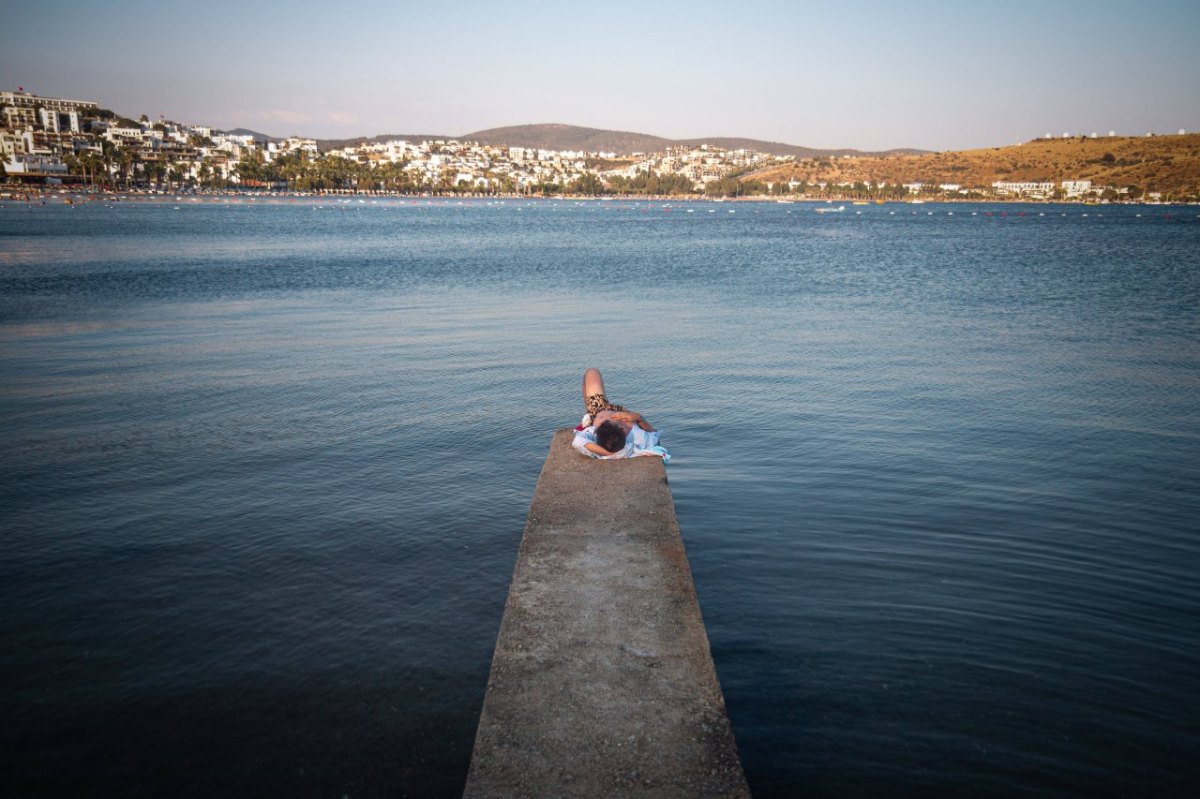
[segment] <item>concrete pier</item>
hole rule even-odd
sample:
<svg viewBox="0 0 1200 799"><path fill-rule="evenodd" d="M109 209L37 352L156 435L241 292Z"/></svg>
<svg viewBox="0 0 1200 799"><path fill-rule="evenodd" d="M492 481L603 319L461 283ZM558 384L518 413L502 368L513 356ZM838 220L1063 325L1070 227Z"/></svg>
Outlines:
<svg viewBox="0 0 1200 799"><path fill-rule="evenodd" d="M498 637L464 797L749 797L749 793L718 683L663 464L658 458L646 457L614 462L587 459L570 448L572 430L556 431L533 498Z"/></svg>

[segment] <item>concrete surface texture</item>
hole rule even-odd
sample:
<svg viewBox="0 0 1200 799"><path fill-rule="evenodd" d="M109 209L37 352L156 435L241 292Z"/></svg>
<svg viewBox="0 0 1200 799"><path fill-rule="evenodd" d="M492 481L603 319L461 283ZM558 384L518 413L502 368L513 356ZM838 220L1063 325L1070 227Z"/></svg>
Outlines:
<svg viewBox="0 0 1200 799"><path fill-rule="evenodd" d="M556 431L533 498L500 629L464 795L468 797L569 797L573 796L742 797L750 796L715 672L663 464L656 457L604 462L583 457L570 447L572 430Z"/></svg>

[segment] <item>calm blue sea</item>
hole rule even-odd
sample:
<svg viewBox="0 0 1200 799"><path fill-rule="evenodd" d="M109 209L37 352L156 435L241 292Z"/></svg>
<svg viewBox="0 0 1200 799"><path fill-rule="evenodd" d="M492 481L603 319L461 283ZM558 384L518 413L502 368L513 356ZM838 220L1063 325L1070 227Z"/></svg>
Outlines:
<svg viewBox="0 0 1200 799"><path fill-rule="evenodd" d="M528 505L554 429L578 422L582 370L601 367L612 399L640 410L660 429L675 458L667 469L726 701L751 787L757 797L1184 795L1200 780L1200 235L1200 208L885 204L820 215L804 204L523 201L182 201L0 207L0 660L4 796L458 796L463 786L488 669Z"/></svg>

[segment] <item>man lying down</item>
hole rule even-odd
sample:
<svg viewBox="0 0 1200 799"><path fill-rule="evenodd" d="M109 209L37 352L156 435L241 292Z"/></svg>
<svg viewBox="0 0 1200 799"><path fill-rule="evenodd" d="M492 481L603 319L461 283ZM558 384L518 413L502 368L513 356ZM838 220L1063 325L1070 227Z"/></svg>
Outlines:
<svg viewBox="0 0 1200 799"><path fill-rule="evenodd" d="M608 401L600 372L594 368L588 368L583 379L583 392L586 414L576 432L572 446L581 453L597 459L617 459L641 456L657 456L669 463L670 456L666 449L659 445L660 433L645 420L640 414Z"/></svg>

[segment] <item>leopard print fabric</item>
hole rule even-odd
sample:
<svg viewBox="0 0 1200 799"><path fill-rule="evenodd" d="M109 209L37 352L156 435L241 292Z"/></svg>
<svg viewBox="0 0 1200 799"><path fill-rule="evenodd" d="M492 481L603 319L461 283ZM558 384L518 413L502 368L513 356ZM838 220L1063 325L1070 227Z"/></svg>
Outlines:
<svg viewBox="0 0 1200 799"><path fill-rule="evenodd" d="M586 397L585 402L585 406L586 412L594 418L600 412L605 410L622 411L627 410L623 406L609 402L605 394L601 393L596 393Z"/></svg>

